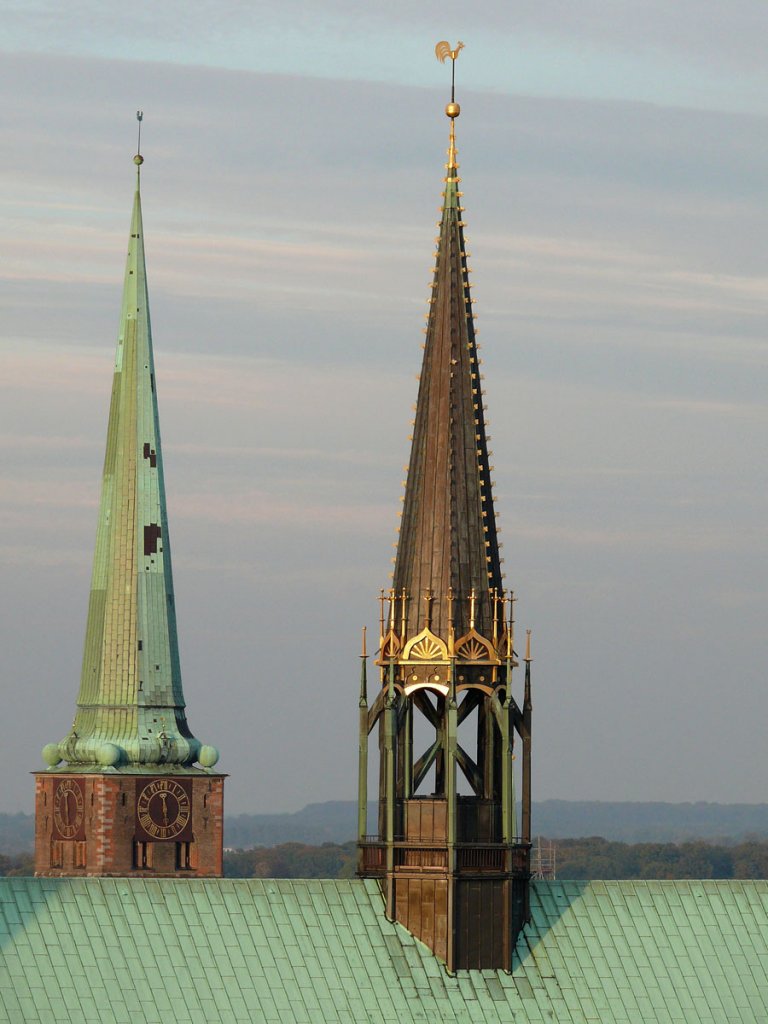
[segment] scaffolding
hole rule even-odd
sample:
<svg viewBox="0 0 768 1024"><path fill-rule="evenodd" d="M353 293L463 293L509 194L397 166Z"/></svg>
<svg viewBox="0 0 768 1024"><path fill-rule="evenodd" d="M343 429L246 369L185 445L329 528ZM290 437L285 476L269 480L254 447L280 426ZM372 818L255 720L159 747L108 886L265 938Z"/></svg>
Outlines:
<svg viewBox="0 0 768 1024"><path fill-rule="evenodd" d="M555 842L538 836L534 844L532 852L532 878L539 880L556 880L557 858L557 848Z"/></svg>

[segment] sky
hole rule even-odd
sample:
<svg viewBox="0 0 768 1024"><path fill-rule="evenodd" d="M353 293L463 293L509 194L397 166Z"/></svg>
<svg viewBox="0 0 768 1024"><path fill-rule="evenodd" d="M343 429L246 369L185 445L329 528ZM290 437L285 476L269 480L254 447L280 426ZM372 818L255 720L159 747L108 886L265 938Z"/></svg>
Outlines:
<svg viewBox="0 0 768 1024"><path fill-rule="evenodd" d="M4 655L0 811L30 811L41 746L68 733L77 694L133 181L137 108L144 109L142 199L184 687L192 732L221 749L229 813L295 810L313 801L355 798L360 628L377 627L377 595L389 582L447 143L448 70L433 58L437 40L466 43L457 64L458 140L507 584L517 592L517 629L533 629L534 798L761 802L767 770L764 608L768 597L767 481L768 91L768 8L759 0L518 2L356 4L291 2L41 3L3 0L0 125L6 147L0 171L0 353L0 625Z"/></svg>

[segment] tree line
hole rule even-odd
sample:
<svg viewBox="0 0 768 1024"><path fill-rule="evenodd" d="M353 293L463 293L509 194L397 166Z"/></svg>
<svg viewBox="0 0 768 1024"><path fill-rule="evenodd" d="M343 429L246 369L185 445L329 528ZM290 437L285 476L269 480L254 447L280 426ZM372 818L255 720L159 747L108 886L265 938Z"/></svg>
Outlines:
<svg viewBox="0 0 768 1024"><path fill-rule="evenodd" d="M533 803L533 817L538 834L555 839L601 836L608 840L633 844L651 842L680 844L699 840L726 845L743 842L750 838L768 841L768 804L663 803L659 802L609 802L548 800ZM357 835L357 801L330 801L311 805L293 813L227 815L224 822L225 846L236 849L281 845L292 842L317 846L327 842L343 844ZM31 850L34 842L34 817L23 813L9 814L0 812L0 853L8 854ZM378 818L376 801L370 801L368 832L376 831Z"/></svg>
<svg viewBox="0 0 768 1024"><path fill-rule="evenodd" d="M556 841L556 876L561 879L588 880L635 879L768 879L768 842L755 840L731 844L715 844L698 841L679 843L621 843L596 837L585 839L569 839ZM319 847L296 843L225 852L225 873L228 877L299 878L354 878L356 866L356 843L349 842L342 844L326 843Z"/></svg>
<svg viewBox="0 0 768 1024"><path fill-rule="evenodd" d="M751 840L734 843L709 843L701 840L679 843L631 843L615 842L595 837L584 839L565 839L556 841L556 873L558 878L581 880L647 879L768 879L768 841Z"/></svg>
<svg viewBox="0 0 768 1024"><path fill-rule="evenodd" d="M729 844L698 841L679 843L622 843L595 837L586 839L565 839L556 841L556 876L560 879L589 880L640 879L768 879L768 841L752 840ZM327 843L318 846L295 842L275 846L226 851L224 855L224 874L232 878L353 878L356 870L356 844L352 841L343 844ZM0 855L0 876L33 875L33 856L29 853Z"/></svg>

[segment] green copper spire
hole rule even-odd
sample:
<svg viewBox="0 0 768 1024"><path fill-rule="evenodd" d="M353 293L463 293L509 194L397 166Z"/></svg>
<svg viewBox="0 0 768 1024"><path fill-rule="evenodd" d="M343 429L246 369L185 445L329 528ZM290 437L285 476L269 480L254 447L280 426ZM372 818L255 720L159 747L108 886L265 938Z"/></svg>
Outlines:
<svg viewBox="0 0 768 1024"><path fill-rule="evenodd" d="M43 758L51 767L65 759L73 769L121 766L127 771L164 765L190 766L196 761L211 768L219 757L214 747L202 746L187 726L180 668L146 274L140 193L141 154L136 155L137 175L112 392L80 690L72 730L64 740L44 747Z"/></svg>

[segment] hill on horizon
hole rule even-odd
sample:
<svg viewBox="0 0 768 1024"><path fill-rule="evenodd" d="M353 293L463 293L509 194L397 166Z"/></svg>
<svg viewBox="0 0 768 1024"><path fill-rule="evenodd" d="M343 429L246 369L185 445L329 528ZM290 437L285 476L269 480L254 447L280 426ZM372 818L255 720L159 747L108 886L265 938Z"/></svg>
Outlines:
<svg viewBox="0 0 768 1024"><path fill-rule="evenodd" d="M613 802L549 800L532 803L533 833L551 839L601 837L608 840L626 842L680 842L696 839L723 839L768 838L768 804L723 804L704 802L671 803L659 802ZM274 845L292 841L317 844L325 842L344 842L355 838L357 805L355 801L333 801L308 805L300 811L283 814L229 816L225 818L225 844L231 848L243 848L253 845ZM369 831L375 831L376 804L369 809Z"/></svg>
<svg viewBox="0 0 768 1024"><path fill-rule="evenodd" d="M625 802L547 800L533 803L534 835L554 839L598 837L617 842L683 842L696 839L737 841L749 838L768 839L768 803L752 804ZM316 845L348 842L356 837L356 801L331 801L311 804L296 812L264 814L225 815L225 846L230 849L245 849L255 846L275 846L290 842ZM18 853L31 850L34 842L34 822L32 814L0 814L0 853ZM369 830L374 832L376 809L374 804L369 817Z"/></svg>

